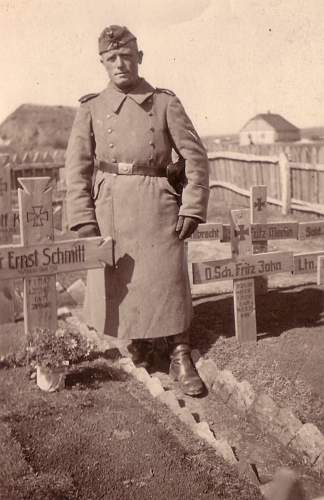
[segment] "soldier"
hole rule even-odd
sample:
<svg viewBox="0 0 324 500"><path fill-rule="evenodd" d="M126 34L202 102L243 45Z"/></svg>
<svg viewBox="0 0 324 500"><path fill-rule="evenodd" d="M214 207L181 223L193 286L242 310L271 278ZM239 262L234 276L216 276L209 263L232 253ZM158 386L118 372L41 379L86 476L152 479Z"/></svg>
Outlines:
<svg viewBox="0 0 324 500"><path fill-rule="evenodd" d="M202 394L204 387L191 359L188 332L192 317L192 305L184 243L197 227L198 223L205 222L209 192L209 172L207 156L199 137L179 100L173 92L165 89L155 88L138 75L144 52L138 50L136 38L127 28L113 25L103 30L99 38L99 50L100 60L108 74L110 81L102 93L83 96L74 122L69 142L66 161L67 177L67 208L70 229L78 232L78 237L113 236L115 266L88 272L85 307L87 323L102 333L131 341L129 347L134 363L148 368L153 360L153 338L167 337L170 351L170 375L179 382L184 393L193 396ZM181 160L175 167L172 163L172 149ZM182 194L178 188L185 169L185 179Z"/></svg>

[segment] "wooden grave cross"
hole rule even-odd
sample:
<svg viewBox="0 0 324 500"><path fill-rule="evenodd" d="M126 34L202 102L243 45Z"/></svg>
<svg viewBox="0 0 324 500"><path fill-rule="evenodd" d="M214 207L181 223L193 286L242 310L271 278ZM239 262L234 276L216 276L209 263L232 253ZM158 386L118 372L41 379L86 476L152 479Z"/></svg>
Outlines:
<svg viewBox="0 0 324 500"><path fill-rule="evenodd" d="M292 272L294 268L293 252L279 252L253 253L252 238L252 226L256 227L260 230L260 226L266 228L269 224L251 224L252 215L249 209L231 210L231 224L229 232L224 224L222 234L231 242L232 258L206 262L192 263L193 283L198 284L226 280L233 280L234 313L236 338L240 342L257 340L255 301L255 279L277 273ZM261 201L255 206L251 202L251 208L262 208L266 206L262 201L267 196L264 187L258 186L262 193ZM257 239L262 242L267 239L263 235ZM254 190L252 200L259 190Z"/></svg>
<svg viewBox="0 0 324 500"><path fill-rule="evenodd" d="M14 229L13 225L14 221L12 216L11 205L11 173L9 164L8 163L4 165L0 165L0 245L12 243L13 239L13 233ZM11 280L4 282L0 282L0 324L13 322L15 314L14 307L14 286Z"/></svg>
<svg viewBox="0 0 324 500"><path fill-rule="evenodd" d="M24 317L26 334L37 328L46 328L52 331L57 330L56 274L61 273L102 267L107 264L113 266L113 243L110 237L105 238L97 237L54 241L54 236L51 177L34 177L32 178L18 178L23 189L18 188L19 213L21 233L21 243L14 245L0 246L0 280L6 280L22 278L24 282Z"/></svg>
<svg viewBox="0 0 324 500"><path fill-rule="evenodd" d="M232 246L232 256L234 260L240 260L245 253L246 273L239 263L235 271L232 261L231 269L227 267L228 260L212 262L204 268L203 263L193 264L193 284L207 283L227 279L233 279L235 307L235 321L244 326L236 327L237 336L242 341L256 338L255 317L255 302L254 295L267 292L267 275L279 272L289 271L295 274L317 273L317 281L318 285L324 285L324 251L303 252L294 254L290 252L279 252L268 253L268 240L294 239L303 240L324 235L324 221L314 221L302 222L292 221L268 222L266 209L267 203L267 191L266 186L252 186L250 197L250 214L246 211L233 212L231 224L213 223L200 224L189 240L196 242L218 240L222 242L230 242ZM253 267L259 256L260 269L250 274L253 281L247 281L249 273L249 265ZM238 309L244 310L246 321L240 316ZM282 256L282 262L278 261L276 256ZM253 256L250 239L250 233L252 238ZM293 266L291 266L291 256L293 256ZM250 228L249 236L246 226ZM236 288L242 292L235 293ZM234 284L245 281L245 284ZM241 276L234 276L236 272Z"/></svg>
<svg viewBox="0 0 324 500"><path fill-rule="evenodd" d="M267 224L267 186L251 186L250 205L250 220L251 224L255 223L260 224ZM266 294L268 289L268 278L264 275L254 279L255 294L258 295ZM264 253L268 251L268 243L266 239L253 242L253 232L252 230L253 253Z"/></svg>
<svg viewBox="0 0 324 500"><path fill-rule="evenodd" d="M266 207L266 200L263 199L265 198L261 196L256 198L256 201L253 202L253 206L258 212L262 211L262 208L265 207Z"/></svg>
<svg viewBox="0 0 324 500"><path fill-rule="evenodd" d="M11 243L14 241L14 236L19 236L19 209L12 207L11 174L11 163L6 163L0 166L0 245ZM14 322L17 316L21 315L21 302L20 298L15 290L14 283L10 280L0 282L0 324ZM62 208L58 206L53 210L55 228L62 229Z"/></svg>
<svg viewBox="0 0 324 500"><path fill-rule="evenodd" d="M252 186L250 194L250 210L253 253L263 253L267 251L267 241L277 239L302 239L304 234L310 237L313 235L324 234L324 222L307 223L289 222L275 222L269 223L267 220L267 191L266 186ZM205 223L199 225L196 231L194 232L189 241L205 241L218 240L225 243L231 241L231 235L230 224L216 223ZM299 231L301 235L299 238Z"/></svg>
<svg viewBox="0 0 324 500"><path fill-rule="evenodd" d="M251 225L253 248L253 254L267 252L268 244L268 240L293 239L304 240L324 235L324 221L290 222L279 222L267 223L266 207L267 193L266 186L253 186L251 189ZM314 251L310 252L303 252L294 254L294 274L317 273L317 280L318 284L324 284L324 273L321 262L324 255L324 251ZM256 295L266 293L267 289L267 278L263 276L255 279Z"/></svg>

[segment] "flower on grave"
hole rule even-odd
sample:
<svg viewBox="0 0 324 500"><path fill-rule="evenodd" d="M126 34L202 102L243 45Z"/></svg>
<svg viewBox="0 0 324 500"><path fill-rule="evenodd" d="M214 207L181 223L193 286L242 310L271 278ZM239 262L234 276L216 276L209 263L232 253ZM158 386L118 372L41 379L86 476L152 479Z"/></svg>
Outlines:
<svg viewBox="0 0 324 500"><path fill-rule="evenodd" d="M88 358L92 350L87 339L81 335L78 331L71 328L60 328L53 332L48 329L42 328L36 328L28 337L28 346L29 362L38 365L49 368L54 368L68 366L71 364L80 362Z"/></svg>

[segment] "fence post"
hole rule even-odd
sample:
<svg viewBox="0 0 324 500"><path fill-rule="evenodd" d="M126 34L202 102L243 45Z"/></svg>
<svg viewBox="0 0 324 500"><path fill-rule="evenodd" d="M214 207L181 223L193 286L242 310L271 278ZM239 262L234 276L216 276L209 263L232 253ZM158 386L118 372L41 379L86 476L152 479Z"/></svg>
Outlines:
<svg viewBox="0 0 324 500"><path fill-rule="evenodd" d="M280 180L281 186L282 210L282 214L286 215L290 212L291 202L290 176L290 168L288 158L282 151L279 155Z"/></svg>

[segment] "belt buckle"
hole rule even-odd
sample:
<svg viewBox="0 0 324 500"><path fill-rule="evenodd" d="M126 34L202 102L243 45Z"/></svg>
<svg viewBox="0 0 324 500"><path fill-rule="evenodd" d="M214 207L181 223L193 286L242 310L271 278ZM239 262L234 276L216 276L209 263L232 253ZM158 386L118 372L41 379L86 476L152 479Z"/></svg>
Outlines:
<svg viewBox="0 0 324 500"><path fill-rule="evenodd" d="M122 162L118 163L118 174L123 175L129 175L133 173L133 163L125 163Z"/></svg>

